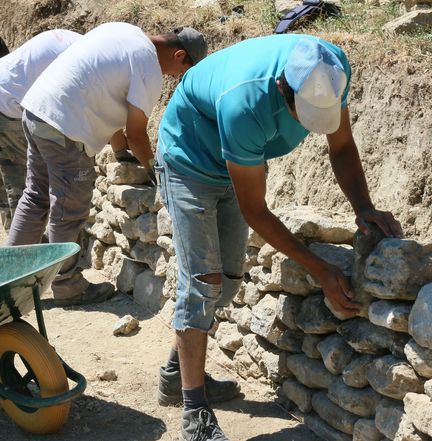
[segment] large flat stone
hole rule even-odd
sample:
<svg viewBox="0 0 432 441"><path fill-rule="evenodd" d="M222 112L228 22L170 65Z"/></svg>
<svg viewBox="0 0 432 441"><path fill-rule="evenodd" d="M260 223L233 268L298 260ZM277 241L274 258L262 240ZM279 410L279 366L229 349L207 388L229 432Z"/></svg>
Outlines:
<svg viewBox="0 0 432 441"><path fill-rule="evenodd" d="M419 378L412 367L406 362L391 355L387 355L376 359L368 367L366 373L369 384L378 392L385 396L399 400L402 400L408 392L423 392L424 381Z"/></svg>
<svg viewBox="0 0 432 441"><path fill-rule="evenodd" d="M296 354L287 357L287 364L288 368L294 375L300 383L310 388L317 389L327 389L334 379L335 378L325 367L322 361L308 358L306 355L300 354Z"/></svg>
<svg viewBox="0 0 432 441"><path fill-rule="evenodd" d="M302 412L307 413L312 410L312 396L318 391L304 386L293 378L289 378L283 382L282 389L285 396L290 400L295 403Z"/></svg>
<svg viewBox="0 0 432 441"><path fill-rule="evenodd" d="M149 212L141 215L135 220L135 224L138 237L142 242L147 243L155 243L158 237L157 226L157 215L153 213Z"/></svg>
<svg viewBox="0 0 432 441"><path fill-rule="evenodd" d="M402 239L383 239L378 245L374 252L371 253L367 260L365 271L365 279L364 287L369 293L376 297L386 300L414 300L420 288L427 283L432 282L432 267L431 263L432 245L421 245L415 241Z"/></svg>
<svg viewBox="0 0 432 441"><path fill-rule="evenodd" d="M307 333L314 334L327 334L336 331L340 323L340 321L336 318L334 316L327 307L324 302L324 296L321 294L316 294L308 297L303 301L296 320L296 325L302 330Z"/></svg>
<svg viewBox="0 0 432 441"><path fill-rule="evenodd" d="M136 276L133 291L133 297L135 301L153 314L157 314L161 309L167 299L163 295L163 281L160 277L156 277L151 270L147 269L140 273Z"/></svg>
<svg viewBox="0 0 432 441"><path fill-rule="evenodd" d="M238 326L236 324L227 322L221 322L219 325L215 335L216 340L220 348L227 350L234 353L243 345L243 334L238 330Z"/></svg>
<svg viewBox="0 0 432 441"><path fill-rule="evenodd" d="M251 358L245 347L242 347L238 349L234 355L233 360L235 368L237 372L240 376L246 380L250 378L257 379L263 376L263 373L256 362Z"/></svg>
<svg viewBox="0 0 432 441"><path fill-rule="evenodd" d="M383 30L398 34L413 33L423 29L426 30L432 25L432 8L427 8L425 9L421 9L415 10L408 12L402 16L395 19L389 22L384 25Z"/></svg>
<svg viewBox="0 0 432 441"><path fill-rule="evenodd" d="M321 354L324 363L327 369L334 375L339 375L342 371L349 363L354 355L354 351L339 334L332 334L327 337L317 345L317 348Z"/></svg>
<svg viewBox="0 0 432 441"><path fill-rule="evenodd" d="M322 440L329 441L351 441L352 437L335 429L329 425L315 414L311 413L306 415L304 421L306 426L310 429Z"/></svg>
<svg viewBox="0 0 432 441"><path fill-rule="evenodd" d="M340 407L352 413L361 417L370 417L375 415L376 408L382 397L376 392L372 388L368 387L362 389L352 388L346 385L341 376L331 383L328 390L328 398Z"/></svg>
<svg viewBox="0 0 432 441"><path fill-rule="evenodd" d="M366 319L360 318L356 318L341 323L337 330L340 335L345 338L349 345L358 352L372 354L383 354L389 351L398 356L403 356L403 350L409 338L408 334L396 332L373 324Z"/></svg>
<svg viewBox="0 0 432 441"><path fill-rule="evenodd" d="M396 434L400 425L404 413L403 402L387 398L384 398L378 405L376 409L375 420L375 424L379 431L389 439L394 440Z"/></svg>
<svg viewBox="0 0 432 441"><path fill-rule="evenodd" d="M420 346L427 348L432 349L432 325L431 327L432 319L432 283L429 283L421 288L419 292L416 300L409 316L409 332Z"/></svg>
<svg viewBox="0 0 432 441"><path fill-rule="evenodd" d="M354 358L342 371L342 377L345 383L349 386L357 388L363 388L369 385L366 374L367 368L374 359L371 355L364 355L359 357Z"/></svg>
<svg viewBox="0 0 432 441"><path fill-rule="evenodd" d="M369 319L373 324L387 328L395 331L408 333L408 318L412 307L412 303L381 300L370 304L368 313Z"/></svg>
<svg viewBox="0 0 432 441"><path fill-rule="evenodd" d="M129 162L116 162L112 163L108 163L106 167L106 175L108 179L111 184L146 184L150 182L149 177L144 167L135 163Z"/></svg>
<svg viewBox="0 0 432 441"><path fill-rule="evenodd" d="M165 277L170 256L164 249L155 244L144 243L138 240L133 247L131 251L131 256L136 260L147 264L154 272L156 276L161 277Z"/></svg>
<svg viewBox="0 0 432 441"><path fill-rule="evenodd" d="M254 306L252 308L251 331L265 338L269 341L273 343L276 341L281 334L281 330L275 325L277 298L268 293L267 295Z"/></svg>
<svg viewBox="0 0 432 441"><path fill-rule="evenodd" d="M276 317L286 326L290 329L295 331L299 329L295 322L296 318L300 311L303 298L299 296L287 294L280 294L277 301L276 310Z"/></svg>
<svg viewBox="0 0 432 441"><path fill-rule="evenodd" d="M321 391L313 396L312 401L312 406L315 412L328 424L337 430L347 434L353 434L354 430L354 425L359 417L341 408L329 400L325 391Z"/></svg>
<svg viewBox="0 0 432 441"><path fill-rule="evenodd" d="M407 358L409 362L417 373L421 376L428 378L432 378L432 350L427 348L423 348L415 342L412 338L406 345L404 351Z"/></svg>

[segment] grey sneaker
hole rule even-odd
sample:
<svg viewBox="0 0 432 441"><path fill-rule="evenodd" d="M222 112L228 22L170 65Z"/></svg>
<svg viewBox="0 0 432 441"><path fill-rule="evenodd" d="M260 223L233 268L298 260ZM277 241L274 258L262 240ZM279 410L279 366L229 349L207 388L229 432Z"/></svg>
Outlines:
<svg viewBox="0 0 432 441"><path fill-rule="evenodd" d="M81 293L75 296L69 298L61 299L54 299L55 306L63 306L84 305L89 304L100 303L105 301L113 297L115 293L115 288L110 282L106 282L96 284L90 283L88 287Z"/></svg>
<svg viewBox="0 0 432 441"><path fill-rule="evenodd" d="M180 371L172 372L167 372L163 366L160 369L158 397L158 403L162 406L172 406L181 404L183 400L182 393L182 387ZM230 400L240 394L240 388L236 380L216 380L206 373L205 376L205 381L206 395L209 403L216 403Z"/></svg>
<svg viewBox="0 0 432 441"><path fill-rule="evenodd" d="M228 439L220 428L216 417L212 410L206 407L202 407L198 409L183 411L181 434L179 440L182 441L230 441Z"/></svg>

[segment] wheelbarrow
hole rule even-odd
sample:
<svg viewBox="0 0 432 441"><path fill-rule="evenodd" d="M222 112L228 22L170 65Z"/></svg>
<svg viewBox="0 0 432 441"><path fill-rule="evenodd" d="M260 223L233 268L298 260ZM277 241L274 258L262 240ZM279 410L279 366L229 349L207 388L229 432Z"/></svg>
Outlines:
<svg viewBox="0 0 432 441"><path fill-rule="evenodd" d="M12 420L23 429L30 432L40 434L52 433L60 429L67 419L69 412L71 400L81 395L86 387L86 381L83 376L68 366L57 354L53 347L49 344L41 307L40 295L48 288L65 260L78 252L80 248L76 243L54 243L0 248L0 405ZM35 309L39 332L20 317L34 310ZM77 384L69 391L68 378Z"/></svg>

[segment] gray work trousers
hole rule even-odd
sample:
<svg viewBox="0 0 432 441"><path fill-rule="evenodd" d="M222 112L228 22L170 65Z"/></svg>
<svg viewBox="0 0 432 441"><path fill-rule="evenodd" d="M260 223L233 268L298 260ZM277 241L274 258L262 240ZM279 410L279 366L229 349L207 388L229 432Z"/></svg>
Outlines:
<svg viewBox="0 0 432 441"><path fill-rule="evenodd" d="M0 113L0 214L1 222L6 231L10 228L11 221L21 196L25 187L27 151L27 142L23 132L21 119L11 119Z"/></svg>
<svg viewBox="0 0 432 441"><path fill-rule="evenodd" d="M28 142L28 155L26 187L18 204L10 229L7 245L35 244L40 242L48 221L47 235L50 243L65 242L76 242L80 231L87 217L89 212L96 173L94 167L94 158L87 157L83 145L67 138L61 133L29 112L23 111L23 129ZM65 299L79 294L87 288L90 283L81 275L81 270L77 267L78 255L68 259L63 265L52 286L55 299Z"/></svg>

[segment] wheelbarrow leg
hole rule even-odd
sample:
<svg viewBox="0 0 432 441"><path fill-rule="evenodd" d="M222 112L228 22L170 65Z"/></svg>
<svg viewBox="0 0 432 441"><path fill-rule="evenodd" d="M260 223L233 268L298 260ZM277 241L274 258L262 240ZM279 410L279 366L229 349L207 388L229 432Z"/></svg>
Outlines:
<svg viewBox="0 0 432 441"><path fill-rule="evenodd" d="M35 308L36 315L39 331L42 336L47 340L48 340L47 333L44 321L42 312L42 308L40 298L39 286L37 283L32 287L32 291Z"/></svg>

